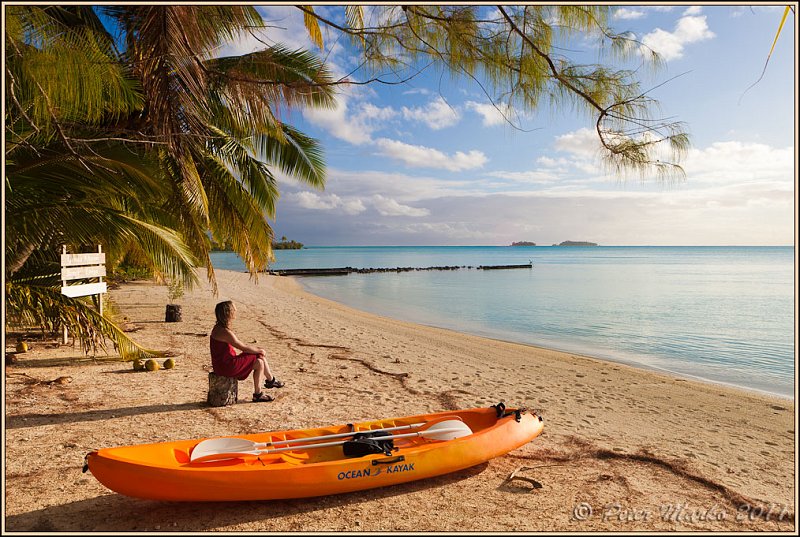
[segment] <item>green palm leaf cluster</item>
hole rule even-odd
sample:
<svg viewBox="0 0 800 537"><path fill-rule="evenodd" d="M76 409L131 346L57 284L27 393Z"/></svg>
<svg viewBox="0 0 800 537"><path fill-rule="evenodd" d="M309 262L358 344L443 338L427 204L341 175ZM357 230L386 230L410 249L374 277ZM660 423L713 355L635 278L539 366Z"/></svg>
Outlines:
<svg viewBox="0 0 800 537"><path fill-rule="evenodd" d="M274 217L278 191L274 169L318 187L324 186L325 172L320 144L278 119L282 107L333 105L330 74L313 54L274 46L245 56L217 58L214 53L223 43L263 23L254 8L245 6L7 6L6 59L6 305L9 316L50 329L67 325L87 350L109 336L124 357L133 358L148 352L132 342L108 320L98 316L85 300L66 298L57 292L58 255L65 244L73 252L102 245L110 268L132 259L151 268L158 278L188 286L198 283L195 267L205 265L209 281L216 287L210 256L211 240L230 243L254 276L271 262L273 233L268 220Z"/></svg>

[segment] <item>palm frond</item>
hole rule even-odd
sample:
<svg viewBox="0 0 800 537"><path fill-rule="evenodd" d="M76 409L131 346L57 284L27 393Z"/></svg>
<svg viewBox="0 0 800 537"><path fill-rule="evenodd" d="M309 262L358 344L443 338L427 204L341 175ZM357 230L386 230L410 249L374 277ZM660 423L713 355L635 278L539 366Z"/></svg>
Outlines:
<svg viewBox="0 0 800 537"><path fill-rule="evenodd" d="M363 30L365 25L364 20L364 13L363 6L359 5L347 5L345 8L345 16L348 27L354 30L358 33ZM367 45L367 39L360 33L357 38L360 42L362 48L366 49Z"/></svg>
<svg viewBox="0 0 800 537"><path fill-rule="evenodd" d="M55 122L73 121L94 124L107 119L123 116L141 108L143 101L125 67L110 56L110 48L107 35L98 32L90 25L66 26L40 8L14 9L16 23L13 28L22 28L22 36L16 29L6 34L7 63L6 71L10 89L16 97L9 109L10 119L14 121L21 116L27 117L36 129L45 133L51 132Z"/></svg>
<svg viewBox="0 0 800 537"><path fill-rule="evenodd" d="M236 178L220 158L208 156L204 162L204 175L208 177L207 186L212 207L211 228L216 242L229 242L244 261L247 268L253 274L266 269L269 262L273 261L272 242L274 236L263 207L257 203L255 198L246 187L244 183ZM268 174L260 179L267 184L274 185L274 178ZM272 204L277 198L277 193L267 198ZM274 210L274 206L269 205L267 209Z"/></svg>
<svg viewBox="0 0 800 537"><path fill-rule="evenodd" d="M311 11L312 13L304 12L304 24L311 40L320 50L324 49L323 37L317 20L313 15L313 10L313 6L301 6L306 10Z"/></svg>
<svg viewBox="0 0 800 537"><path fill-rule="evenodd" d="M272 136L265 134L256 135L256 143L259 149L259 154L269 163L276 165L285 173L310 185L320 189L324 187L326 176L323 149L317 140L304 134L290 125L282 124L283 137Z"/></svg>
<svg viewBox="0 0 800 537"><path fill-rule="evenodd" d="M10 318L14 318L24 324L37 326L46 331L55 332L64 327L79 341L85 353L96 352L98 348L106 350L105 342L106 338L111 340L122 358L126 360L154 358L165 356L165 352L145 348L130 338L112 321L101 315L84 300L77 298L72 298L62 295L59 288L6 282L6 311Z"/></svg>
<svg viewBox="0 0 800 537"><path fill-rule="evenodd" d="M333 79L331 72L318 56L306 50L291 50L281 44L241 56L217 58L206 62L209 69L216 75L215 86L224 94L237 101L231 101L230 106L246 106L250 109L255 108L246 104L269 105L300 106L331 107L335 105Z"/></svg>

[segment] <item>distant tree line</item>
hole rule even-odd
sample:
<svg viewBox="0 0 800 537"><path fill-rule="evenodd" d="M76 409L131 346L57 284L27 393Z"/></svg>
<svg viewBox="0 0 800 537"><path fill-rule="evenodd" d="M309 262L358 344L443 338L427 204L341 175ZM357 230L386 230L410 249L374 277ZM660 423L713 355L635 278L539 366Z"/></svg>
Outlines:
<svg viewBox="0 0 800 537"><path fill-rule="evenodd" d="M279 241L272 241L272 248L277 250L292 249L301 249L305 246L303 244L294 240L289 240L283 235ZM225 240L220 243L220 242L213 241L211 251L235 251L230 240Z"/></svg>
<svg viewBox="0 0 800 537"><path fill-rule="evenodd" d="M280 242L273 242L272 245L273 249L281 250L284 249L303 249L303 244L299 242L293 240L289 240L284 236L282 236Z"/></svg>

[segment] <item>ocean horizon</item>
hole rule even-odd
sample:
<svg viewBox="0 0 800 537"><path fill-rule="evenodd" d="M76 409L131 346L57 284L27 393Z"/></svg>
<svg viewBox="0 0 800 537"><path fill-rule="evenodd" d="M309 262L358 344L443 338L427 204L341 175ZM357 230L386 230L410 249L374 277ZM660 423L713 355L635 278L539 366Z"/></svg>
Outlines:
<svg viewBox="0 0 800 537"><path fill-rule="evenodd" d="M795 388L794 293L794 246L311 246L298 250L276 250L272 270L300 268L420 268L454 266L460 270L414 270L406 272L353 273L340 276L297 277L297 281L310 293L371 313L417 323L583 355L708 382L724 384L793 399ZM211 257L214 268L245 271L243 261L232 252L214 252ZM477 270L480 265L518 265L532 263L532 268Z"/></svg>

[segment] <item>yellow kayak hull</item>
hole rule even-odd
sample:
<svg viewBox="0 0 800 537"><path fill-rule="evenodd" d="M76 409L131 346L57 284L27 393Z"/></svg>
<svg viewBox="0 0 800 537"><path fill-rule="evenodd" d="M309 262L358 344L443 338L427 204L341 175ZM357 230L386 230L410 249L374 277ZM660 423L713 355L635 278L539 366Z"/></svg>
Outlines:
<svg viewBox="0 0 800 537"><path fill-rule="evenodd" d="M343 493L397 484L441 475L471 467L507 453L531 441L543 431L542 417L523 410L492 407L450 411L352 424L320 428L260 433L235 437L259 443L377 429L450 419L461 419L474 433L445 442L422 438L395 440L396 449L391 455L375 454L354 458L345 458L341 445L306 450L300 445L288 452L243 456L209 462L190 461L192 450L202 439L187 440L102 449L87 454L87 468L104 486L118 493L137 498L172 501L232 501L301 498Z"/></svg>

